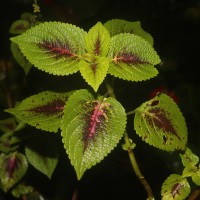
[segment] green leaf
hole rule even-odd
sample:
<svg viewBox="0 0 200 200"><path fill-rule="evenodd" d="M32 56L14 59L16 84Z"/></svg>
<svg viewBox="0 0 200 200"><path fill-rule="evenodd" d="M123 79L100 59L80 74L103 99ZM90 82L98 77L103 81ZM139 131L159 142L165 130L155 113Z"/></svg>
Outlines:
<svg viewBox="0 0 200 200"><path fill-rule="evenodd" d="M35 26L28 30L24 33L18 36L11 38L11 42L12 41L19 45L19 47L28 60L37 68L46 72L51 73L55 75L66 75L74 73L78 71L78 65L81 55L84 54L85 41L86 32L83 30L73 25L64 23L56 22L45 22Z"/></svg>
<svg viewBox="0 0 200 200"><path fill-rule="evenodd" d="M142 29L140 21L132 22L120 19L113 19L108 21L103 25L107 28L107 29L112 37L113 36L117 34L124 33L129 33L137 35L143 38L147 41L153 46L153 39L151 35Z"/></svg>
<svg viewBox="0 0 200 200"><path fill-rule="evenodd" d="M4 132L6 132L13 133L13 132L15 129L17 125L16 126L16 122L14 118L6 118L8 119L0 120L0 130Z"/></svg>
<svg viewBox="0 0 200 200"><path fill-rule="evenodd" d="M13 108L7 109L4 111L11 113L24 122L30 125L34 126L39 129L52 132L57 132L61 124L61 120L63 113L64 106L68 98L71 94L71 92L63 93L58 93L49 91L45 91L35 95L33 95L29 97L24 100L17 106Z"/></svg>
<svg viewBox="0 0 200 200"><path fill-rule="evenodd" d="M0 179L1 185L5 193L6 192L12 187L23 177L26 172L28 167L28 163L25 156L23 154L16 152L12 152L14 153L6 154L2 153L0 156Z"/></svg>
<svg viewBox="0 0 200 200"><path fill-rule="evenodd" d="M30 186L28 186L22 183L18 183L20 184L16 184L18 185L14 187L11 191L12 195L16 198L19 198L23 195L29 194L33 192L34 188Z"/></svg>
<svg viewBox="0 0 200 200"><path fill-rule="evenodd" d="M111 38L110 46L110 50L108 54L108 58L110 58L110 66L108 72L109 73L114 76L125 80L136 81L141 81L149 79L155 77L158 73L157 69L153 66L160 62L160 59L156 52L153 48L147 41L137 35L126 33L122 34L118 34Z"/></svg>
<svg viewBox="0 0 200 200"><path fill-rule="evenodd" d="M200 164L198 167L194 172L191 177L193 182L197 185L200 186Z"/></svg>
<svg viewBox="0 0 200 200"><path fill-rule="evenodd" d="M190 191L190 186L186 178L182 178L180 175L176 174L172 174L166 179L162 186L161 194L162 196L162 200L184 200L189 195Z"/></svg>
<svg viewBox="0 0 200 200"><path fill-rule="evenodd" d="M134 127L138 135L147 143L163 150L171 151L178 150L184 150L186 146L187 140L187 129L186 125L185 120L180 110L177 105L172 98L167 95L163 93L159 93L156 97L144 103L139 107L136 110L134 121Z"/></svg>
<svg viewBox="0 0 200 200"><path fill-rule="evenodd" d="M29 21L33 21L31 19L35 18L35 15L29 12L23 12L20 17L21 19Z"/></svg>
<svg viewBox="0 0 200 200"><path fill-rule="evenodd" d="M11 42L11 51L14 57L17 62L22 68L27 76L27 74L28 74L32 66L32 65L21 52L21 51L18 46L19 45L17 45L13 42Z"/></svg>
<svg viewBox="0 0 200 200"><path fill-rule="evenodd" d="M3 134L0 137L0 151L6 153L10 153L8 152L14 151L19 147L20 139L13 134L15 133L7 132Z"/></svg>
<svg viewBox="0 0 200 200"><path fill-rule="evenodd" d="M11 26L9 32L12 34L20 34L26 31L30 26L30 25L29 21L21 19L14 21Z"/></svg>
<svg viewBox="0 0 200 200"><path fill-rule="evenodd" d="M198 168L196 166L192 166L190 165L188 166L183 169L182 176L182 177L186 178L184 177L191 177Z"/></svg>
<svg viewBox="0 0 200 200"><path fill-rule="evenodd" d="M187 146L187 148L184 154L179 154L181 158L182 162L185 167L191 166L195 166L199 161L198 155L197 157Z"/></svg>
<svg viewBox="0 0 200 200"><path fill-rule="evenodd" d="M80 72L83 77L90 86L96 91L97 91L100 85L104 79L106 77L109 65L109 61L107 58L103 57L98 57L100 58L93 58L95 59L91 62L88 62L84 60L83 59L80 63Z"/></svg>
<svg viewBox="0 0 200 200"><path fill-rule="evenodd" d="M49 137L49 135L41 135L31 140L27 145L25 149L25 152L28 160L30 164L36 168L36 169L44 174L50 179L56 167L58 160L58 148L56 143L55 142L55 138Z"/></svg>
<svg viewBox="0 0 200 200"><path fill-rule="evenodd" d="M106 56L109 50L110 44L110 37L109 33L105 27L103 26L101 22L99 22L95 25L89 30L85 40L86 40L86 49L88 53L98 56Z"/></svg>
<svg viewBox="0 0 200 200"><path fill-rule="evenodd" d="M62 124L62 134L64 146L71 161L71 164L74 166L78 179L81 179L86 170L90 168L98 163L106 157L108 153L112 151L122 137L125 130L126 120L126 115L124 109L121 104L111 97L107 98L99 97L97 99L93 97L91 93L86 90L79 90L72 95L69 99L64 111L63 119Z"/></svg>

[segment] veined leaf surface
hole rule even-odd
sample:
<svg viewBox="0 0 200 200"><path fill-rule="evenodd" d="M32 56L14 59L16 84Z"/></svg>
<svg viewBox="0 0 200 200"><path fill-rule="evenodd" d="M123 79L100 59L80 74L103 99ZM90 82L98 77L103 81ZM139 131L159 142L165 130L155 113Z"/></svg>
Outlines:
<svg viewBox="0 0 200 200"><path fill-rule="evenodd" d="M86 33L84 30L77 27L71 24L62 23L58 22L45 22L35 26L28 30L24 33L18 36L11 38L12 41L19 45L19 47L25 56L33 65L39 69L52 74L57 75L66 75L74 73L78 71L78 64L81 56L85 51L85 37Z"/></svg>
<svg viewBox="0 0 200 200"><path fill-rule="evenodd" d="M184 200L189 195L190 191L190 186L186 178L182 178L180 175L176 174L172 174L167 178L163 184L161 192L162 196L162 200Z"/></svg>
<svg viewBox="0 0 200 200"><path fill-rule="evenodd" d="M28 163L25 156L23 154L16 152L12 152L14 153L6 154L2 153L0 156L0 184L4 191L6 192L22 178L26 172L28 167Z"/></svg>
<svg viewBox="0 0 200 200"><path fill-rule="evenodd" d="M163 93L159 93L156 97L144 103L139 107L136 110L134 121L134 127L138 135L147 143L163 150L171 151L178 150L184 150L186 146L187 140L187 129L186 125L185 120L180 110L177 105L172 98L167 95Z"/></svg>
<svg viewBox="0 0 200 200"><path fill-rule="evenodd" d="M108 52L110 43L110 37L109 33L105 27L100 23L102 22L99 22L91 28L88 32L87 36L86 37L86 49L88 53L93 54L97 56L106 56Z"/></svg>
<svg viewBox="0 0 200 200"><path fill-rule="evenodd" d="M145 39L146 40L153 46L153 39L151 35L142 29L140 21L138 21L132 22L120 19L113 19L108 21L103 25L107 28L107 29L112 37L115 35L122 33L129 33L137 35Z"/></svg>
<svg viewBox="0 0 200 200"><path fill-rule="evenodd" d="M126 115L124 109L121 104L111 97L107 98L100 97L96 99L86 90L79 90L72 95L69 99L64 111L63 119L62 124L62 134L64 146L71 161L71 163L74 167L78 178L80 180L85 171L98 163L109 153L113 150L123 135L125 130L126 120Z"/></svg>
<svg viewBox="0 0 200 200"><path fill-rule="evenodd" d="M97 91L100 85L104 79L106 77L109 65L109 60L105 57L96 57L90 62L88 62L84 60L80 61L80 72L83 77L90 86L96 91Z"/></svg>
<svg viewBox="0 0 200 200"><path fill-rule="evenodd" d="M200 166L199 164L197 170L195 170L191 177L193 182L197 185L200 186Z"/></svg>
<svg viewBox="0 0 200 200"><path fill-rule="evenodd" d="M149 79L155 77L158 73L157 69L153 66L160 62L160 59L156 52L151 45L147 41L137 35L126 33L122 34L118 34L111 38L110 46L110 50L108 54L108 56L110 59L110 64L108 72L109 73L114 76L125 80L136 81L140 81Z"/></svg>
<svg viewBox="0 0 200 200"><path fill-rule="evenodd" d="M4 111L11 113L24 122L30 125L34 126L39 129L52 132L57 132L61 124L61 120L63 113L64 106L68 98L71 94L71 92L63 93L58 93L50 91L46 91L35 95L33 95L29 97L24 100L17 106L13 108L7 109Z"/></svg>
<svg viewBox="0 0 200 200"><path fill-rule="evenodd" d="M187 147L185 152L183 153L185 154L180 154L180 155L182 162L182 163L185 167L194 166L199 162L199 157L192 152L190 148Z"/></svg>

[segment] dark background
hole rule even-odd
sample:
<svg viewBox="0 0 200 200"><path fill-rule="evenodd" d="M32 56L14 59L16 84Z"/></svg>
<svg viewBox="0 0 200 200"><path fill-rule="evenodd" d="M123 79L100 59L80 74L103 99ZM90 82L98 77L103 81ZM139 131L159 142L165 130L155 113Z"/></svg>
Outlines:
<svg viewBox="0 0 200 200"><path fill-rule="evenodd" d="M196 0L80 0L47 0L38 2L41 7L42 19L46 21L60 21L68 23L72 23L87 30L97 22L100 21L104 23L108 20L116 18L132 21L141 21L142 27L154 37L154 47L161 58L162 62L157 66L159 71L159 76L149 81L138 83L134 83L118 80L117 78L115 87L117 97L128 111L133 109L148 99L150 94L162 87L170 94L176 96L177 102L186 120L188 128L188 145L196 154L200 155L200 133L199 129L200 119L200 108L199 104L200 100L199 68L200 48L200 1ZM77 192L77 200L98 200L102 199L107 200L113 200L146 199L146 194L140 183L137 179L130 165L127 153L119 148L123 141L121 141L118 147L99 164L86 172L81 181L77 182L75 173L63 149L60 149L61 158L51 181L30 167L30 173L26 179L33 185L49 200L65 200L72 199L73 194ZM160 151L142 142L134 133L132 122L133 118L128 121L128 128L129 134L136 144L135 154L142 172L150 183L157 199L161 199L160 194L161 186L164 180L172 173L182 173L182 168L178 152L172 153ZM28 96L44 90L66 91L70 89L75 89L88 87L84 82L79 74L72 75L68 77L54 77L36 69L32 68L24 83L24 73L16 63L10 67L14 74L10 78L9 83L15 86L12 92L13 101L19 101ZM10 50L10 39L9 29L12 22L18 19L23 12L32 12L32 1L28 0L7 0L1 2L0 23L0 70L3 70L2 63L8 62L13 59ZM3 88L0 93L0 105L1 110L6 108L6 100L3 96ZM9 200L12 198L2 193L2 199ZM5 114L1 111L1 120Z"/></svg>

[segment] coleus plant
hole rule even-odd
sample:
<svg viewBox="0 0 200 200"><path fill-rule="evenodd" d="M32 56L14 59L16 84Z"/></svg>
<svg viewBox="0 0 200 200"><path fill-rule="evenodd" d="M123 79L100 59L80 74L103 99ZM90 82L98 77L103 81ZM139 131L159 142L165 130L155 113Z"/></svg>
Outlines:
<svg viewBox="0 0 200 200"><path fill-rule="evenodd" d="M44 131L61 133L63 145L79 180L83 177L84 173L92 167L100 162L116 147L123 136L125 140L123 147L128 153L135 172L139 179L141 174L135 161L133 151L135 145L129 138L126 128L127 117L133 114L135 115L133 123L135 133L139 135L143 141L159 149L167 151L179 151L184 167L182 175L172 174L163 184L161 192L162 199L179 200L186 198L190 192L190 186L187 180L190 176L195 184L200 185L200 178L199 159L187 146L187 128L184 117L175 101L165 93L159 92L151 99L143 103L132 111L126 112L122 104L115 98L113 88L107 78L108 74L114 77L129 81L144 81L159 75L156 66L161 61L153 46L153 39L151 35L143 30L139 22L131 22L119 19L112 19L103 24L99 21L87 32L81 28L71 24L58 22L49 22L39 23L27 29L11 39L12 54L28 74L27 67L33 66L47 73L59 76L65 76L79 72L91 88L64 92L45 91L33 95L25 99L14 107L4 110L15 116L17 121L12 118L1 121L1 128L5 133L1 138L1 149L0 162L2 168L0 172L1 187L6 192L11 190L13 195L17 197L25 193L30 193L33 189L20 182L30 164L51 179L59 158L57 148L53 140L43 135L31 140L25 146L24 153L18 151L19 142L14 133L28 124ZM144 177L142 182L147 192L148 199L154 199L154 196ZM98 91L101 84L106 87L108 92L102 95ZM22 20L11 27L16 30L20 23L27 24Z"/></svg>

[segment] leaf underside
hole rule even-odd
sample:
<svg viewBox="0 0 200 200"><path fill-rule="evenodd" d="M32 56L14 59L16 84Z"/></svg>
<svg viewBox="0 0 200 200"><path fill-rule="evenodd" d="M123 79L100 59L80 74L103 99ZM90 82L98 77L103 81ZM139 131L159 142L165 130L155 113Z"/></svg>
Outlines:
<svg viewBox="0 0 200 200"><path fill-rule="evenodd" d="M100 97L96 99L86 90L79 90L72 95L69 99L64 111L66 113L63 115L62 128L61 126L64 146L71 161L71 163L74 167L78 178L80 180L85 171L98 163L109 153L113 150L121 138L123 134L125 129L126 119L126 115L124 110L120 103L118 103L115 99L111 98L106 98Z"/></svg>
<svg viewBox="0 0 200 200"><path fill-rule="evenodd" d="M169 151L180 150L184 150L186 146L187 140L187 129L184 117L183 116L177 105L172 98L165 94L159 93L156 97L151 100L144 103L138 108L136 110L134 121L134 127L138 135L147 143L156 147L160 149Z"/></svg>

